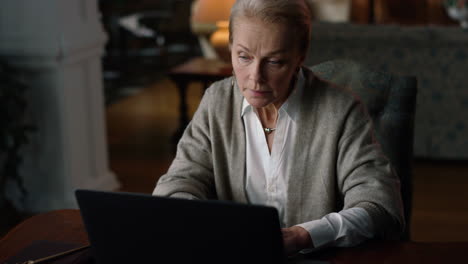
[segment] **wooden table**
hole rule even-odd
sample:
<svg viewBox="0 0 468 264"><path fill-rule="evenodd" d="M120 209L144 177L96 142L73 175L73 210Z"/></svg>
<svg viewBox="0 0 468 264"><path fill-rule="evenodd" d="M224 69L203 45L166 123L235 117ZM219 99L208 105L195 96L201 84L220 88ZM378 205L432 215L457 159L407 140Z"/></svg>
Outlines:
<svg viewBox="0 0 468 264"><path fill-rule="evenodd" d="M371 242L358 247L346 249L328 249L311 256L312 258L340 264L355 263L396 263L400 264L409 263L468 263L468 242L452 243L427 243L405 242ZM59 210L35 216L21 223L13 229L4 237L0 241L0 263L4 263L5 260L14 255L33 242L39 240L59 241L81 245L88 243L88 239L78 210Z"/></svg>
<svg viewBox="0 0 468 264"><path fill-rule="evenodd" d="M39 240L62 242L73 244L80 246L85 245L89 243L87 234L84 227L79 210L59 210L37 215L30 218L24 221L8 232L0 241L0 263L3 264L5 260L15 255L32 243Z"/></svg>
<svg viewBox="0 0 468 264"><path fill-rule="evenodd" d="M188 111L186 97L188 85L193 82L201 82L206 90L210 83L223 79L232 75L232 66L225 62L218 60L210 59L206 59L202 57L196 57L180 65L175 67L169 71L169 76L176 84L179 91L180 101L180 112L179 127L174 136L175 143L177 143L186 127L189 122Z"/></svg>

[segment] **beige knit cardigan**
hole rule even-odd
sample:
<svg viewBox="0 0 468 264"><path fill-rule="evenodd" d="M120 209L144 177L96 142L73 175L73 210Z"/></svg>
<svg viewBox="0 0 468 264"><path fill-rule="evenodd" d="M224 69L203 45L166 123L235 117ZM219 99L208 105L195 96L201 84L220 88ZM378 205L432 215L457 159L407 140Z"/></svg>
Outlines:
<svg viewBox="0 0 468 264"><path fill-rule="evenodd" d="M321 80L308 69L304 68L305 83L304 92L301 99L297 129L295 136L289 139L289 144L293 144L296 151L289 158L294 160L295 166L290 168L285 215L286 226L290 226L321 218L326 214L354 207L364 208L371 216L377 237L398 237L404 226L402 207L398 178L374 138L372 124L362 104L351 92ZM178 145L176 157L165 175L161 176L154 191L154 195L169 196L178 192L190 193L201 199L217 199L248 203L245 187L246 141L244 125L241 115L243 97L234 80L231 77L215 83L207 90L191 122L186 129Z"/></svg>

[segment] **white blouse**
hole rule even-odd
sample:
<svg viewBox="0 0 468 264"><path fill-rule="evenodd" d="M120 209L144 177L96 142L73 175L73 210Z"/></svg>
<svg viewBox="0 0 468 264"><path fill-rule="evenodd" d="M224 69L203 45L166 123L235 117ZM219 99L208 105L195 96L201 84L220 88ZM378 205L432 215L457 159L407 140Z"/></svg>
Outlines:
<svg viewBox="0 0 468 264"><path fill-rule="evenodd" d="M250 203L272 206L278 210L280 222L284 228L284 215L287 197L289 170L294 164L294 160L288 158L294 151L292 144L288 144L288 139L293 137L297 130L297 120L301 95L304 88L304 77L301 69L295 89L279 109L276 129L272 148L270 153L263 128L257 113L253 107L244 99L241 113L245 127L246 137L246 192ZM299 225L308 231L316 248L328 245L341 246L353 246L373 236L371 219L368 213L362 208L352 208L336 213L328 214L321 219L303 223Z"/></svg>

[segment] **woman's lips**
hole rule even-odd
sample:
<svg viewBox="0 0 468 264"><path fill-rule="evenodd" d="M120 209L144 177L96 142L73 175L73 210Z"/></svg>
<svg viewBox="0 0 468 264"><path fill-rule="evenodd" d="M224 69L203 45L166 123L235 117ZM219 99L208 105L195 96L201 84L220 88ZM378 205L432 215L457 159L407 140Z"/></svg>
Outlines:
<svg viewBox="0 0 468 264"><path fill-rule="evenodd" d="M254 96L265 96L271 94L271 91L265 91L253 90L249 89L249 92Z"/></svg>

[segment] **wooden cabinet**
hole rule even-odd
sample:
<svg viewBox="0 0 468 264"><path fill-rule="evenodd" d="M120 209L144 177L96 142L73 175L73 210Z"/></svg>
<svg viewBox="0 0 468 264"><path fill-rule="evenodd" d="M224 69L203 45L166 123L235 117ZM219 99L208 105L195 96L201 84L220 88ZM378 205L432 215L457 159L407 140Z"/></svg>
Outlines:
<svg viewBox="0 0 468 264"><path fill-rule="evenodd" d="M366 24L390 24L413 25L458 25L458 23L452 20L447 16L443 4L443 0L352 0L351 19L353 23Z"/></svg>

